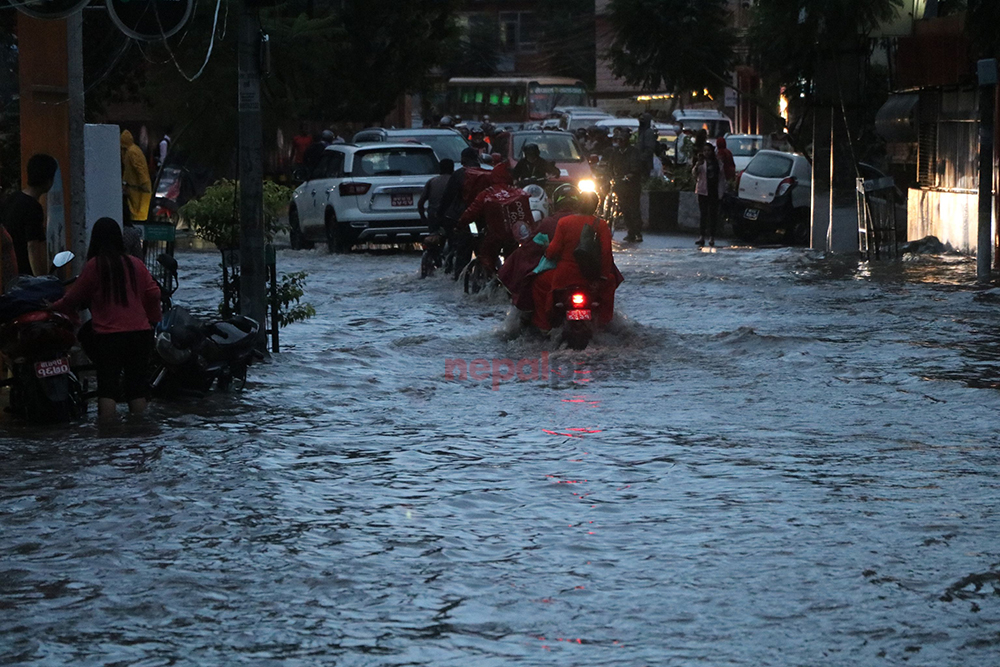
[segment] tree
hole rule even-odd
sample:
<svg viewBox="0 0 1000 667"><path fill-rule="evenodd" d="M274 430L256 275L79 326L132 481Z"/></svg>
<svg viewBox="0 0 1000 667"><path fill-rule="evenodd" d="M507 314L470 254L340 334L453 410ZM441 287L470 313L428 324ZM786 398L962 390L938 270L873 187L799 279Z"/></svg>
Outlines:
<svg viewBox="0 0 1000 667"><path fill-rule="evenodd" d="M631 85L640 86L642 90L669 92L676 94L707 89L716 97L722 92L726 75L731 71L735 58L736 35L730 25L726 0L611 0L609 18L616 35L608 54L613 74Z"/></svg>
<svg viewBox="0 0 1000 667"><path fill-rule="evenodd" d="M544 56L541 71L548 75L570 77L582 80L590 86L595 86L595 63L594 0L538 0L534 13L537 18L538 52Z"/></svg>
<svg viewBox="0 0 1000 667"><path fill-rule="evenodd" d="M368 124L382 120L395 106L403 93L422 91L429 71L444 60L445 46L454 35L454 0L346 0L324 3L295 0L261 12L262 29L270 36L270 74L263 77L262 90L265 137L273 137L279 127L292 132L297 121L308 120L326 123L353 122ZM187 30L163 43L144 45L137 75L142 80L139 95L151 109L155 122L175 127L174 150L188 153L199 162L231 173L237 141L237 80L235 16L230 13L228 2L223 1L216 19L216 2L200 3Z"/></svg>
<svg viewBox="0 0 1000 667"><path fill-rule="evenodd" d="M747 36L751 56L764 76L784 87L789 98L811 104L818 71L836 59L843 52L867 52L869 35L878 27L894 18L902 5L902 0L758 0L753 9L752 20Z"/></svg>

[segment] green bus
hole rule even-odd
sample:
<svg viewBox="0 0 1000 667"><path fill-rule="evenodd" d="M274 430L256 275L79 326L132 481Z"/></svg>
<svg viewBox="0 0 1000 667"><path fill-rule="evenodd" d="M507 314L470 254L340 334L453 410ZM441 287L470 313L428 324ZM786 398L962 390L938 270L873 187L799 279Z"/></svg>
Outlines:
<svg viewBox="0 0 1000 667"><path fill-rule="evenodd" d="M459 77L448 79L446 98L446 113L459 116L465 120L479 120L488 115L493 123L523 123L547 119L556 107L576 107L589 106L589 95L585 84L577 79L561 77Z"/></svg>

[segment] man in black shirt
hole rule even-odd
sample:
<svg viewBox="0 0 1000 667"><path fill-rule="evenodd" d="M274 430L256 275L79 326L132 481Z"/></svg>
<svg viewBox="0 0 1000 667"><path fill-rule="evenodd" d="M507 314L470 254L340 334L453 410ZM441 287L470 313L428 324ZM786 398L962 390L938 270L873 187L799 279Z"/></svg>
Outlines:
<svg viewBox="0 0 1000 667"><path fill-rule="evenodd" d="M523 147L523 157L514 167L512 175L516 182L527 180L539 180L554 179L560 177L560 171L553 163L541 157L540 150L537 144L529 143Z"/></svg>
<svg viewBox="0 0 1000 667"><path fill-rule="evenodd" d="M13 241L18 265L18 273L22 275L43 275L48 273L48 256L46 242L44 211L38 199L52 188L58 165L54 158L45 154L36 154L29 159L27 167L28 184L23 190L9 197L3 212L2 221Z"/></svg>

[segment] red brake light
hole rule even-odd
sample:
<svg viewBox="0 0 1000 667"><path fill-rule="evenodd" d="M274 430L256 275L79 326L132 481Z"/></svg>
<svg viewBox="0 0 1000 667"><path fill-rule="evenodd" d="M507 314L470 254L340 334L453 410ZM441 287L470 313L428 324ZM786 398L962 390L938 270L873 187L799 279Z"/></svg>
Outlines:
<svg viewBox="0 0 1000 667"><path fill-rule="evenodd" d="M348 196L365 195L369 190L372 185L368 183L350 182L343 182L339 184L339 194L342 196Z"/></svg>
<svg viewBox="0 0 1000 667"><path fill-rule="evenodd" d="M782 180L778 186L776 192L776 196L780 197L787 193L789 189L798 183L795 177L789 177Z"/></svg>
<svg viewBox="0 0 1000 667"><path fill-rule="evenodd" d="M580 293L574 293L571 297L571 302L574 306L578 307L583 306L586 302L586 298L584 294Z"/></svg>

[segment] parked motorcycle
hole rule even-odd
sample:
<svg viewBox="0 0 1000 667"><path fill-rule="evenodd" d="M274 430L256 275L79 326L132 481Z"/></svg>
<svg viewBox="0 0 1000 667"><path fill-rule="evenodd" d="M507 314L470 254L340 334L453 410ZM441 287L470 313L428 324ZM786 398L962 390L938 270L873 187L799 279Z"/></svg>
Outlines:
<svg viewBox="0 0 1000 667"><path fill-rule="evenodd" d="M70 351L77 342L74 322L66 315L46 309L46 304L56 301L64 294L64 284L54 276L22 277L0 299L0 350L10 365L10 377L3 380L0 385L10 387L9 412L15 419L37 424L63 423L81 418L87 413L84 393L79 379L70 364ZM63 252L55 256L53 263L57 269L73 260L73 253Z"/></svg>
<svg viewBox="0 0 1000 667"><path fill-rule="evenodd" d="M156 261L164 268L165 277L161 286L161 299L164 306L164 315L156 330L154 365L151 386L155 395L180 396L202 396L214 386L221 391L229 390L235 380L241 383L240 388L245 384L247 369L255 359L262 359L263 355L256 349L259 325L254 319L243 316L212 322L202 322L186 309L172 304L172 297L178 286L176 259L162 254Z"/></svg>

